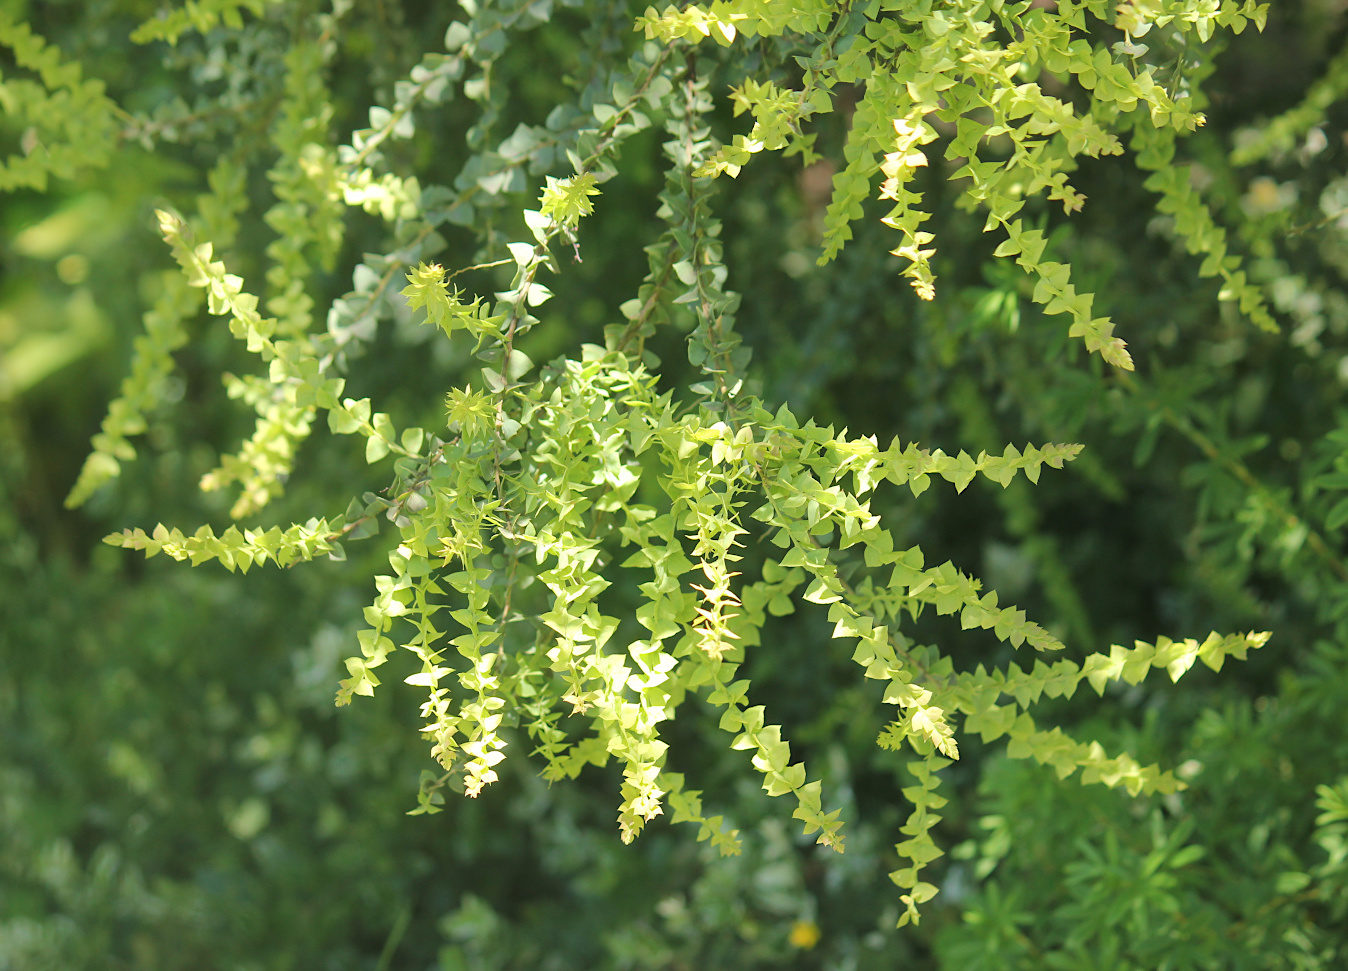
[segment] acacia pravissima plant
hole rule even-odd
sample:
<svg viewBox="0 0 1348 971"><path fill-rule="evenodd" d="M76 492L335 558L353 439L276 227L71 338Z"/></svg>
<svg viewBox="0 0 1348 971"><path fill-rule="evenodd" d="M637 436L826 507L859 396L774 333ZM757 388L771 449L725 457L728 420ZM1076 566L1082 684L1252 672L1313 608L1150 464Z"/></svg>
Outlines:
<svg viewBox="0 0 1348 971"><path fill-rule="evenodd" d="M930 835L943 804L937 771L959 756L960 734L1007 740L1007 753L1134 793L1172 792L1183 786L1172 773L1035 722L1035 702L1164 670L1176 680L1198 659L1215 669L1267 641L1267 633L1165 636L1102 651L1061 641L949 562L932 567L920 547L902 548L870 503L876 489L965 488L979 475L1004 486L1078 457L1074 443L1008 443L999 454L948 453L930 443L885 443L814 424L757 395L712 195L764 153L781 152L807 165L840 156L821 230L819 264L836 258L878 196L906 275L920 299L934 298L936 228L924 203L923 174L936 153L960 163L950 180L995 239L994 257L1028 278L1031 298L1089 353L1078 366L1145 389L1123 339L1050 248L1039 205L1047 200L1071 214L1087 202L1070 180L1079 159L1131 154L1188 248L1253 327L1275 327L1261 297L1174 153L1201 122L1205 46L1216 35L1262 25L1266 4L1220 0L715 3L647 11L632 22L624 7L565 2L587 19L597 57L542 122L498 131L511 94L492 78L512 39L554 16L549 1L474 3L343 144L333 127L329 67L351 6L217 1L146 22L137 41L173 44L195 29L226 48L232 31L269 30L286 36L277 70L217 96L223 114L269 105L267 135L220 154L193 215L159 209L159 228L179 267L165 272L130 371L68 501L76 506L121 472L203 305L266 365L257 374L224 376L228 394L256 411L255 432L201 482L236 496L228 529L130 528L107 538L117 546L240 570L334 556L390 521L396 537L337 694L339 705L373 693L389 672L426 692L420 715L439 770L423 773L417 812L437 812L447 786L478 795L512 744L538 758L549 781L615 760L623 769L618 824L626 841L664 812L730 855L741 837L684 776L668 769L662 730L692 693L718 709L724 735L821 844L843 850L844 822L755 695L744 666L767 621L810 601L828 613L819 638L850 654L893 717L877 744L908 755L910 813L897 846L904 924L937 892L920 871L942 853ZM584 256L584 220L601 207L624 145L652 128L663 145L665 170L645 279L636 292L614 296L602 341L535 363L520 348L556 278ZM146 143L192 138L203 112L186 106L146 118L127 113L20 23L0 18L0 40L38 80L5 80L3 92L33 126L26 153L3 164L5 186L33 186L106 158L116 138ZM473 349L483 366L470 381L445 389L448 425L399 427L374 401L343 395L365 365L381 322L413 313ZM257 529L247 524L284 491L300 447L320 418L333 434L359 436L365 463L389 465L387 488L339 500L302 524ZM418 137L418 120L458 96L480 107L460 172L440 185L409 168L391 146ZM992 669L959 664L958 645L928 646L905 632L925 612L952 616L1015 647L1060 656ZM355 265L350 293L319 306L315 280L338 264L351 207L384 221L388 245ZM249 177L264 176L271 196L265 277L246 281L228 269L239 218L254 202ZM667 388L649 342L665 328L684 334L696 381ZM719 81L730 78L732 112L753 122L726 142L712 136ZM473 260L444 266L448 235L476 237ZM640 591L632 626L612 588L619 581ZM503 291L469 288L503 267L514 274ZM828 115L844 115L846 137L832 145Z"/></svg>

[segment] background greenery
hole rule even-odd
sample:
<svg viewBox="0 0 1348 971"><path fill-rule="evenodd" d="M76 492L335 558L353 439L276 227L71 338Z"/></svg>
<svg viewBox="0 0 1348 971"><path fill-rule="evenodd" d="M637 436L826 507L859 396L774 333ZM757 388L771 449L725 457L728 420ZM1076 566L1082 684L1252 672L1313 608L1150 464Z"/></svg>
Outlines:
<svg viewBox="0 0 1348 971"><path fill-rule="evenodd" d="M1184 55L1210 61L1208 125L1182 145L1199 187L1273 307L1282 333L1262 334L1216 296L1133 166L1118 159L1090 161L1073 177L1090 202L1069 221L1045 209L1051 245L1115 318L1139 366L1135 384L1090 362L1029 299L1029 278L993 265L980 218L957 208L941 162L924 182L940 223L937 300L921 304L899 277L891 233L870 212L835 265L814 270L827 183L792 159L759 159L715 195L742 334L767 401L857 432L970 452L1026 441L1081 441L1082 458L1034 487L936 489L883 510L898 537L974 573L1082 649L1231 630L1273 630L1271 644L1244 663L1110 692L1104 703L1048 702L1059 723L1178 770L1187 792L1147 798L1057 781L1050 771L972 742L945 775L953 798L936 835L957 851L935 868L942 891L917 926L895 931L894 835L907 813L897 757L874 746L883 718L808 612L777 620L751 664L757 692L849 812L848 852L828 855L789 828L716 733L713 712L673 727L677 747L746 835L744 856L719 859L682 827L655 826L625 847L611 825L616 769L547 787L524 758L506 760L499 783L433 817L409 817L425 758L411 689L396 683L344 710L331 705L384 541L347 545L347 560L237 574L139 558L99 543L123 525L225 523L229 501L195 485L249 428L215 375L250 364L217 320L196 322L135 462L77 513L62 508L169 262L151 211L166 200L189 212L216 157L263 134L291 29L318 5L294 0L170 46L128 40L157 2L6 2L131 114L108 165L5 196L0 225L0 968L1179 968L1339 968L1348 960L1348 654L1342 516L1335 515L1348 379L1348 187L1342 2L1303 0L1272 5L1267 26ZM658 136L634 137L581 238L584 259L558 278L526 350L539 361L595 340L643 275L663 175ZM461 14L452 4L357 3L333 38L331 129L343 140ZM620 57L638 7L560 4L497 62L497 134L547 117L560 79L588 73L593 56ZM404 318L382 327L360 371L359 390L404 419L435 425L442 393L468 360ZM316 433L269 522L303 519L343 489L382 488L344 439ZM417 138L388 150L426 182L453 181L481 106L459 100L422 119ZM1324 77L1327 108L1263 158L1237 165L1254 127L1299 105ZM378 220L353 209L343 252L315 289L321 305L341 295L362 252L382 249ZM260 279L271 231L254 213L242 216L230 270ZM958 645L962 662L1004 663L1001 644L934 619L926 636ZM680 333L655 338L669 388L691 380ZM474 244L448 233L448 266L470 262ZM132 117L160 119L153 152L141 146ZM740 130L715 82L721 138ZM13 152L24 132L0 119L0 147ZM246 189L255 201L269 193L260 171Z"/></svg>

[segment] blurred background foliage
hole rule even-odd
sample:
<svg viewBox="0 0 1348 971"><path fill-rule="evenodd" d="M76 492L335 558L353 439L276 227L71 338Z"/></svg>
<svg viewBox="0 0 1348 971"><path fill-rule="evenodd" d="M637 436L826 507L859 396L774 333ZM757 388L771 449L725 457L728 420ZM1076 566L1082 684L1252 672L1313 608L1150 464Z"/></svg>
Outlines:
<svg viewBox="0 0 1348 971"><path fill-rule="evenodd" d="M1112 312L1138 363L1137 380L1107 376L1029 302L1028 278L992 265L980 219L957 208L944 162L923 176L940 227L937 300L920 304L899 276L890 231L868 218L835 265L814 269L830 167L761 158L716 194L742 332L766 399L823 422L955 452L1044 440L1084 442L1081 460L1040 482L893 498L884 512L897 535L977 575L1081 650L1237 629L1272 629L1273 641L1244 664L1112 692L1105 706L1052 702L1060 723L1178 770L1189 790L1149 800L1067 782L972 742L946 774L953 799L936 835L957 850L936 869L943 891L918 925L898 932L893 843L906 812L896 757L874 747L882 716L810 609L777 621L749 666L758 692L851 819L846 854L827 854L783 824L707 715L672 726L674 769L683 759L746 835L744 856L719 860L686 829L656 825L626 848L612 827L616 769L547 787L524 758L506 760L500 783L434 817L408 817L425 758L411 689L396 684L340 713L331 701L383 541L348 545L348 560L233 575L121 554L99 540L124 524L226 522L227 501L195 484L249 428L215 375L251 365L218 322L197 321L136 461L78 513L62 507L169 261L151 212L163 200L190 211L215 157L264 138L292 29L317 4L290 0L173 46L127 40L161 5L155 0L6 1L2 7L83 66L129 114L109 166L4 197L0 230L0 969L467 969L922 968L975 969L1336 968L1348 964L1348 661L1342 521L1331 527L1335 464L1347 446L1348 140L1343 0L1290 0L1272 5L1267 28L1178 55L1210 61L1208 124L1181 147L1195 181L1276 311L1282 334L1262 334L1221 303L1127 159L1093 160L1074 177L1090 201L1070 222L1044 209L1052 247ZM526 350L538 361L595 340L642 277L662 173L657 136L634 138L581 239L584 259L558 278ZM636 42L625 31L640 5L559 7L497 62L498 136L547 117L563 80ZM330 73L335 132L350 132L459 15L453 4L379 0L346 11ZM467 358L404 319L381 329L354 387L403 420L436 424L439 399ZM380 487L346 442L320 432L305 444L295 476L266 523L328 512L334 492ZM453 180L479 106L455 100L420 120L418 136L388 150L426 183ZM255 169L230 270L261 277L268 185ZM362 251L382 249L382 226L354 210L339 266L315 285L320 306L341 294ZM996 641L934 620L918 635L952 645L967 665L1008 659ZM1318 83L1327 109L1284 137L1265 123L1302 104ZM657 338L666 387L688 374L680 334ZM467 265L474 251L451 236L445 264ZM0 118L0 144L8 154L24 135Z"/></svg>

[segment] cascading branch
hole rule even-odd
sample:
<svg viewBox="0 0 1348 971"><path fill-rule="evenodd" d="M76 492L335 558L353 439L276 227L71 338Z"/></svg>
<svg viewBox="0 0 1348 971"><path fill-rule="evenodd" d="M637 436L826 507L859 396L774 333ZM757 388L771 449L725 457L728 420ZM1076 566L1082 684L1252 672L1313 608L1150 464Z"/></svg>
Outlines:
<svg viewBox="0 0 1348 971"><path fill-rule="evenodd" d="M115 104L106 96L103 81L83 78L80 64L63 61L59 51L34 34L27 24L16 21L8 9L0 12L0 45L9 50L18 71L7 68L11 75L0 79L0 109L17 139L19 152L0 160L0 190L7 191L23 188L46 189L49 177L68 178L84 169L106 165L115 144Z"/></svg>
<svg viewBox="0 0 1348 971"><path fill-rule="evenodd" d="M1214 669L1266 643L1264 632L1111 647L1107 653L967 670L950 649L917 643L903 630L929 610L1041 655L1064 652L1058 639L949 562L930 567L922 548L900 549L870 502L877 488L905 487L916 497L940 478L961 492L979 475L1002 486L1075 459L1080 446L1048 443L973 455L858 438L769 407L753 394L711 197L717 175L737 173L763 150L817 158L816 135L803 128L862 84L824 224L822 263L836 256L877 190L919 296L934 297L933 252L917 176L939 140L967 198L1004 237L996 251L1034 277L1033 298L1111 365L1132 369L1130 355L1063 264L1044 259L1046 236L1026 207L1039 194L1074 211L1085 202L1067 179L1078 157L1122 153L1121 132L1133 131L1169 210L1252 316L1258 304L1195 195L1174 184L1167 144L1202 121L1182 74L1162 79L1136 41L1153 29L1205 40L1216 25L1238 31L1265 12L1254 0L1108 3L873 2L866 5L725 3L649 12L635 23L644 36L624 65L597 67L573 102L501 139L494 126L502 95L489 81L505 37L547 20L546 4L465 5L471 19L450 28L443 53L428 54L345 147L331 150L322 75L344 4L291 48L269 133L272 242L265 303L218 257L242 202L241 167L222 161L198 220L160 211L160 228L189 284L267 366L266 374L227 379L230 392L258 411L256 434L202 486L240 489L234 517L250 517L276 496L313 421L363 439L367 464L394 458L389 488L354 500L344 514L271 529L125 529L108 543L232 569L342 555L342 541L370 535L383 515L397 532L336 701L372 694L390 669L425 692L422 731L441 770L423 773L417 812L438 812L447 785L474 796L494 780L511 744L529 746L551 782L615 759L623 769L618 824L625 841L662 813L691 823L723 853L738 853L739 833L669 766L662 730L692 693L721 710L719 728L822 846L844 849L843 819L763 706L755 703L749 665L769 619L815 603L893 716L877 744L910 753L909 815L897 847L905 924L937 891L922 870L943 853L931 836L943 804L937 772L958 756L961 735L1007 740L1007 753L1134 793L1171 792L1183 786L1169 773L1039 724L1030 712L1038 699L1139 681L1157 667L1177 679L1198 659ZM647 277L597 344L539 367L516 346L550 296L543 273L561 273L628 137L660 126L669 165ZM418 312L448 335L469 334L484 365L480 378L447 391L448 428L396 428L392 416L342 392L378 322L397 310ZM169 285L135 375L112 410L72 503L115 474L197 302ZM449 99L459 86L485 113L467 139L475 153L451 186L423 185L414 173L391 171L380 146L416 132L416 112ZM708 37L729 49L755 44L800 72L735 84L734 109L754 118L751 131L719 146L710 136L709 59L685 43ZM352 292L315 314L309 279L333 260L342 237L341 206L358 206L389 223L390 247L355 267ZM646 338L670 324L689 331L690 361L705 377L688 388L663 389ZM436 262L445 223L479 231L482 262L448 271ZM463 271L513 266L512 282L489 300L454 283ZM202 25L227 24L262 3L215 3L194 8ZM525 239L502 216L532 177L538 205L522 209ZM1078 84L1086 110L1039 83ZM175 39L194 18L141 33ZM638 590L635 608L618 590Z"/></svg>
<svg viewBox="0 0 1348 971"><path fill-rule="evenodd" d="M735 113L750 112L756 124L701 168L702 174L735 176L756 152L783 149L812 155L813 137L801 132L806 121L832 111L840 88L865 85L856 103L825 221L822 264L837 256L883 174L880 197L895 204L883 221L903 235L893 252L910 263L904 273L924 300L935 296L933 232L919 228L929 219L913 181L930 160L922 148L948 131L944 152L968 204L987 211L985 231L1000 230L1006 237L995 250L1035 278L1033 298L1049 315L1068 314L1071 334L1113 366L1132 371L1133 363L1110 318L1093 316L1093 295L1077 291L1067 264L1042 258L1047 238L1026 211L1028 200L1041 194L1071 213L1086 201L1067 179L1078 158L1122 153L1121 134L1136 130L1140 165L1167 168L1148 184L1163 195L1162 210L1174 214L1191 252L1207 254L1203 275L1223 274L1222 298L1234 301L1261 327L1274 327L1257 289L1249 284L1196 192L1187 190L1187 170L1170 165L1170 156L1148 165L1165 143L1203 123L1182 75L1164 83L1138 40L1155 28L1206 42L1217 26L1239 33L1250 21L1262 27L1268 5L1251 0L1135 0L1063 0L1055 4L985 0L876 0L838 5L821 1L794 4L786 15L772 4L719 0L707 6L651 8L636 22L650 39L732 42L738 37L797 35L784 42L804 72L798 90L749 80L735 90ZM1089 104L1083 112L1039 83L1075 81ZM1109 41L1087 37L1091 19L1104 29Z"/></svg>

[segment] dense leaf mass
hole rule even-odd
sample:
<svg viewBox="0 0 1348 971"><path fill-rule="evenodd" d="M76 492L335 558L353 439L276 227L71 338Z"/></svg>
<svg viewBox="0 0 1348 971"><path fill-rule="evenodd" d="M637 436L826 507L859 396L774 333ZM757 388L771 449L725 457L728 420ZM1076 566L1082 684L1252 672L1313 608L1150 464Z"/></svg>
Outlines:
<svg viewBox="0 0 1348 971"><path fill-rule="evenodd" d="M0 484L0 579L14 592L0 624L0 728L18 741L0 759L0 967L716 968L1336 968L1348 959L1348 739L1337 716L1348 666L1348 526L1347 301L1341 4L1244 0L724 0L656 9L581 0L359 4L349 0L207 0L84 5L69 16L18 0L0 4L8 250L23 273L0 290ZM81 467L67 456L103 415Z"/></svg>

